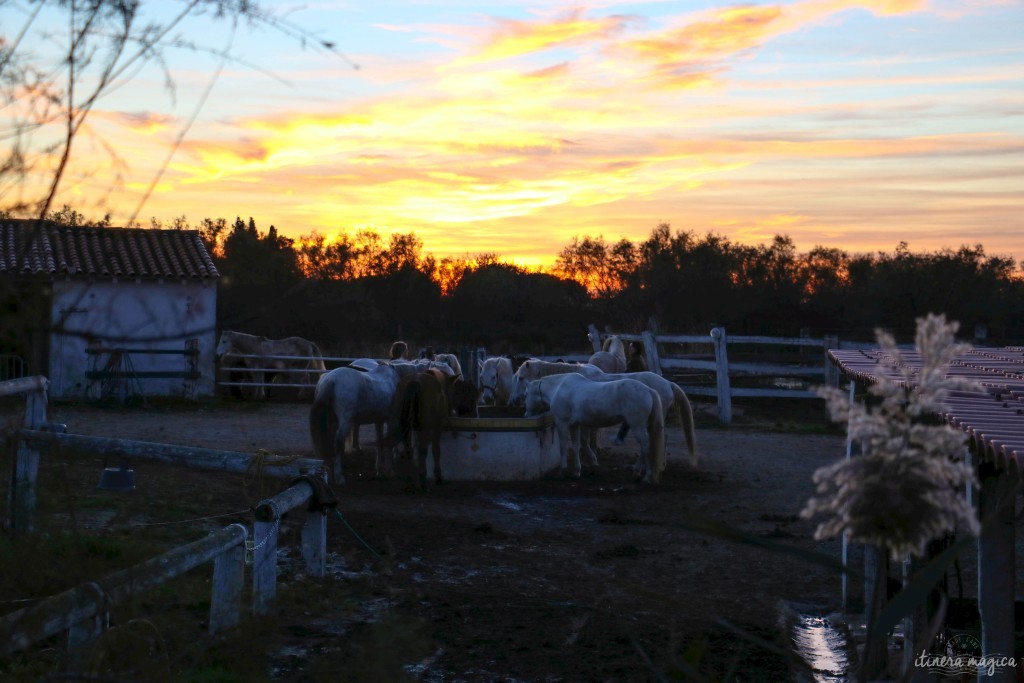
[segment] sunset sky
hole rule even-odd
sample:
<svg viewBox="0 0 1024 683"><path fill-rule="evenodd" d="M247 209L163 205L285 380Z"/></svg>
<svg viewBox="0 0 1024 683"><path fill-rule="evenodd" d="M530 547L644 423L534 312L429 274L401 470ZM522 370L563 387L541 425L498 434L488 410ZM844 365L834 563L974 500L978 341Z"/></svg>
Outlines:
<svg viewBox="0 0 1024 683"><path fill-rule="evenodd" d="M286 236L344 231L415 232L436 257L490 252L525 265L549 263L575 235L642 241L659 222L698 233L716 232L744 244L762 244L777 234L788 234L802 252L820 244L857 252L892 251L903 240L916 252L981 243L989 254L1024 258L1024 3L1019 0L797 0L785 3L444 1L314 2L264 2L262 6L334 43L343 56L307 49L266 29L230 29L207 19L186 24L190 39L215 51L227 47L238 60L224 65L203 100L221 61L208 54L170 52L167 66L176 88L172 99L157 68L140 71L94 108L86 136L76 144L76 165L59 200L94 216L101 197L116 226L128 220L253 217L262 230L273 224ZM25 9L6 3L0 11L0 28L8 40L25 22ZM137 204L184 127L188 132L144 207ZM107 195L115 169L123 175L123 188Z"/></svg>

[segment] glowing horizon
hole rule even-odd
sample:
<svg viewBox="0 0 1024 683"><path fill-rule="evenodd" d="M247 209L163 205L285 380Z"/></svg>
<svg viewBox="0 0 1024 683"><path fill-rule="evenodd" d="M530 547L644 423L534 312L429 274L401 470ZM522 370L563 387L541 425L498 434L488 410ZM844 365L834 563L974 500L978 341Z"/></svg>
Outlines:
<svg viewBox="0 0 1024 683"><path fill-rule="evenodd" d="M1017 0L966 3L922 0L797 0L781 4L703 6L697 3L617 2L556 6L500 1L469 6L453 0L427 5L381 2L369 9L327 2L289 15L289 21L315 27L360 66L304 51L265 32L237 37L232 49L240 64L229 64L136 219L253 219L294 239L317 231L331 239L339 232L415 233L436 258L492 253L520 265L549 265L574 237L644 240L659 223L701 234L714 231L742 244L762 243L785 233L803 252L820 245L854 253L891 252L902 240L915 252L982 244L988 254L1024 259L1024 49L1024 6ZM131 219L215 69L192 54L174 73L180 92L172 105L159 93L157 76L146 71L95 107L87 127L131 169L121 186L108 194L119 166L101 146L76 143L76 164L53 208L68 204L86 214L111 211L115 226ZM214 28L199 25L196 36L219 46ZM9 8L1 12L7 32L19 25ZM273 76L239 65L258 64ZM281 12L289 6L263 3Z"/></svg>

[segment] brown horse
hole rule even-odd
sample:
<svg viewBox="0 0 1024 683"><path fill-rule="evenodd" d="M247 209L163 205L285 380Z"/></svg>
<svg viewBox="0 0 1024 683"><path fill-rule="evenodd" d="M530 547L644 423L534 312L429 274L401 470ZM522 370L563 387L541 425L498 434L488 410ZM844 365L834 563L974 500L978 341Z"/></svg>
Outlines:
<svg viewBox="0 0 1024 683"><path fill-rule="evenodd" d="M449 411L449 390L457 378L433 370L404 376L399 382L391 404L391 416L388 422L388 436L385 442L386 449L392 451L398 443L403 443L406 454L412 454L414 437L416 446L416 469L421 489L427 490L426 458L429 446L433 456L435 480L438 485L443 482L440 448L441 433L448 423Z"/></svg>
<svg viewBox="0 0 1024 683"><path fill-rule="evenodd" d="M314 343L299 337L289 337L277 340L229 330L221 332L215 352L215 358L223 365L231 363L249 369L254 385L253 398L264 399L267 395L266 385L271 383L275 375L282 374L285 384L302 384L298 394L299 398L309 397L319 378L326 370L320 349ZM289 360L286 356L296 356L295 360ZM268 358L259 358L253 356L263 356Z"/></svg>

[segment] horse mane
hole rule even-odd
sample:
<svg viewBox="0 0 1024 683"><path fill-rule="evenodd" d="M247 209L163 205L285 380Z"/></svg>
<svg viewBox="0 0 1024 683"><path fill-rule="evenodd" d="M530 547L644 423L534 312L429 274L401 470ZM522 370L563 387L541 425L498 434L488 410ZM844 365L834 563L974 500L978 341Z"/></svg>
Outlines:
<svg viewBox="0 0 1024 683"><path fill-rule="evenodd" d="M559 362L545 361L537 359L531 359L523 363L521 367L528 365L528 367L535 372L535 377L538 378L559 374L569 373L578 371L580 364L564 362Z"/></svg>

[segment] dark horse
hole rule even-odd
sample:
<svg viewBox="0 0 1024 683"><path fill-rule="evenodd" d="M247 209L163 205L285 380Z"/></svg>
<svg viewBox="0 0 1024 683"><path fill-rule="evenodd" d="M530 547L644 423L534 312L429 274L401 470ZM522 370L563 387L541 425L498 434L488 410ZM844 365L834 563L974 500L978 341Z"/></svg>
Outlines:
<svg viewBox="0 0 1024 683"><path fill-rule="evenodd" d="M428 371L405 376L399 382L392 401L385 447L392 450L400 443L404 444L405 452L411 455L414 435L416 447L416 468L421 489L427 490L426 458L429 446L433 455L435 480L438 485L443 482L440 453L440 443L442 431L447 425L449 414L449 392L457 378L435 371Z"/></svg>

